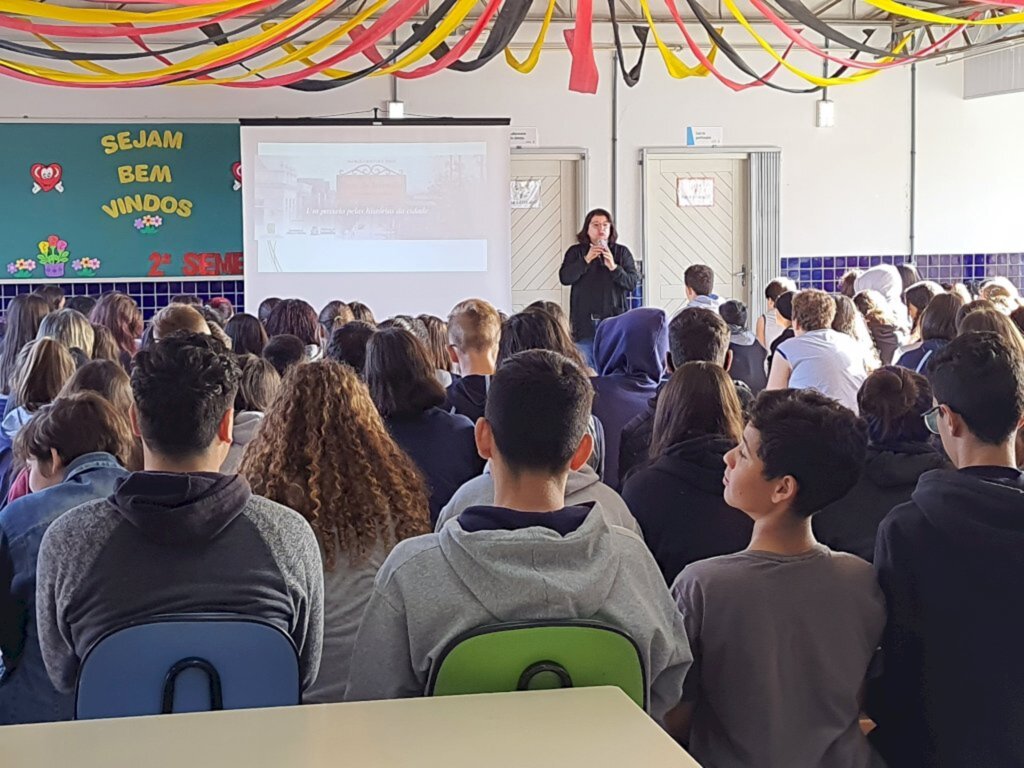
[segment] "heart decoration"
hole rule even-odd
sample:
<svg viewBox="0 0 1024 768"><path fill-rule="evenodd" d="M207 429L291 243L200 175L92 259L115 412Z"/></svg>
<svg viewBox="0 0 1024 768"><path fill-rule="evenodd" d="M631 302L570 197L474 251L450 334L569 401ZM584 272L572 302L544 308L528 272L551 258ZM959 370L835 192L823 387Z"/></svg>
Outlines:
<svg viewBox="0 0 1024 768"><path fill-rule="evenodd" d="M49 192L55 189L59 192L63 192L63 186L62 181L63 169L61 165L56 163L46 164L36 163L31 166L30 172L34 182L33 191L34 194L40 191Z"/></svg>

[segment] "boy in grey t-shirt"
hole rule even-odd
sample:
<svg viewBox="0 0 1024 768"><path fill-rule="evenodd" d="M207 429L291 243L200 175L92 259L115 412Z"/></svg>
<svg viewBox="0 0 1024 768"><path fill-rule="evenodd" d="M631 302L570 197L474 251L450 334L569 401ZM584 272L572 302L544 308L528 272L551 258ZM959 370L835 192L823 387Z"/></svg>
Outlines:
<svg viewBox="0 0 1024 768"><path fill-rule="evenodd" d="M753 405L741 445L726 455L725 501L754 519L754 532L748 550L688 565L672 587L682 613L694 656L674 730L689 734L689 747L696 760L713 768L773 767L860 768L881 764L859 729L859 693L885 624L884 602L870 565L855 556L834 552L814 540L810 516L851 489L863 467L867 443L865 424L848 409L814 391L781 390L764 392Z"/></svg>

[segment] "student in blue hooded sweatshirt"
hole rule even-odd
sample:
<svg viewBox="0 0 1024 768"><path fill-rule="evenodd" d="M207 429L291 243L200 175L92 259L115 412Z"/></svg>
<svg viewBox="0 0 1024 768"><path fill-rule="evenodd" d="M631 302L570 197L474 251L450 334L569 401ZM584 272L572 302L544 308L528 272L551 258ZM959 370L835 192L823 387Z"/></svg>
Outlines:
<svg viewBox="0 0 1024 768"><path fill-rule="evenodd" d="M447 645L461 634L487 624L527 620L590 618L621 628L637 642L646 669L651 715L658 718L678 702L691 655L680 617L650 553L638 535L607 522L595 502L566 507L565 490L568 474L584 465L592 444L587 432L593 393L586 377L576 364L554 352L531 350L504 361L493 378L484 417L474 427L479 452L491 461L494 489L492 504L468 507L436 533L405 540L396 546L380 569L355 642L346 697L351 700L423 696L431 669Z"/></svg>
<svg viewBox="0 0 1024 768"><path fill-rule="evenodd" d="M661 309L639 308L603 322L598 326L594 346L594 354L598 376L593 379L595 393L593 413L604 426L606 452L604 481L613 488L621 487L618 464L620 440L624 426L648 408L648 403L655 394L664 375L668 351L668 333L665 313Z"/></svg>
<svg viewBox="0 0 1024 768"><path fill-rule="evenodd" d="M883 640L884 673L869 689L868 712L878 725L871 738L891 766L955 767L1024 765L1024 613L1020 587L1024 584L1024 475L1016 468L1014 443L1024 412L1024 358L994 332L975 332L960 336L933 354L927 368L936 406L924 415L930 430L938 434L956 470L935 470L922 475L911 501L893 509L878 529L874 563L890 616Z"/></svg>

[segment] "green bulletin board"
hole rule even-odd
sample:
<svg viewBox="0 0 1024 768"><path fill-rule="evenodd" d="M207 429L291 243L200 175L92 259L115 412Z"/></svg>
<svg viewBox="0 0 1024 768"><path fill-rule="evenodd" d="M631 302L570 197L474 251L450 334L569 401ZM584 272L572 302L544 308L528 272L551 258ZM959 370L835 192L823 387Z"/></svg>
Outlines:
<svg viewBox="0 0 1024 768"><path fill-rule="evenodd" d="M34 281L79 279L114 280L122 278L242 275L241 169L238 125L226 124L42 124L0 123L0 219L3 223L0 241L0 280L25 279Z"/></svg>

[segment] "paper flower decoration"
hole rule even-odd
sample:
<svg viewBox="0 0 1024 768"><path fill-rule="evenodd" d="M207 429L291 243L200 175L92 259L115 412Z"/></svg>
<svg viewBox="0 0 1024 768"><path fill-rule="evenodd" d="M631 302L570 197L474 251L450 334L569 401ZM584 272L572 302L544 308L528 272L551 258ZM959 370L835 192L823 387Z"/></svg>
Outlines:
<svg viewBox="0 0 1024 768"><path fill-rule="evenodd" d="M71 264L73 270L76 272L78 277L90 277L95 275L96 271L100 269L101 264L100 259L84 257L83 258L74 260Z"/></svg>
<svg viewBox="0 0 1024 768"><path fill-rule="evenodd" d="M156 232L163 224L163 220L161 216L157 215L148 215L135 219L133 225L136 230L143 234L151 234Z"/></svg>
<svg viewBox="0 0 1024 768"><path fill-rule="evenodd" d="M25 278L30 277L37 266L37 262L33 259L18 259L7 265L7 269L10 274L17 278Z"/></svg>

